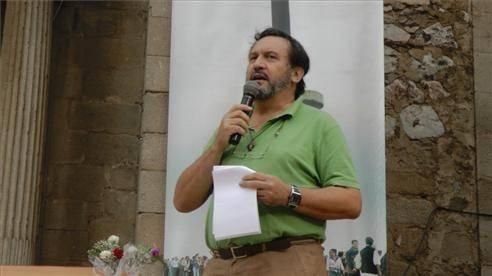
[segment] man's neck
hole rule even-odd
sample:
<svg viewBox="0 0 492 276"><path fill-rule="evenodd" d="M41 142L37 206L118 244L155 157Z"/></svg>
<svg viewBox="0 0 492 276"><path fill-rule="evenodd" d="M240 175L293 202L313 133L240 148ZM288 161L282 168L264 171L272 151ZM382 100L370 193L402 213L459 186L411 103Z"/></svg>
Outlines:
<svg viewBox="0 0 492 276"><path fill-rule="evenodd" d="M250 122L250 126L255 129L260 129L264 124L264 123L273 118L277 115L288 109L290 105L294 102L295 96L293 91L281 91L270 98L262 100L257 100L255 103L255 108Z"/></svg>
<svg viewBox="0 0 492 276"><path fill-rule="evenodd" d="M263 100L257 100L255 103L255 113L263 117L264 116L274 115L282 112L286 110L295 100L295 94L291 91L280 91L270 98Z"/></svg>

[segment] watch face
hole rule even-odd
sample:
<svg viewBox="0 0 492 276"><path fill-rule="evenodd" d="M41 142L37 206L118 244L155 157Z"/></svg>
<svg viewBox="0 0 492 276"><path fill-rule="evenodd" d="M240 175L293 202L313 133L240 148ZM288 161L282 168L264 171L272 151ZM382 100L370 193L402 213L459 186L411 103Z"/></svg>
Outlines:
<svg viewBox="0 0 492 276"><path fill-rule="evenodd" d="M296 187L292 187L291 193L289 197L288 204L288 206L292 208L296 208L300 204L302 197L300 192L298 188Z"/></svg>

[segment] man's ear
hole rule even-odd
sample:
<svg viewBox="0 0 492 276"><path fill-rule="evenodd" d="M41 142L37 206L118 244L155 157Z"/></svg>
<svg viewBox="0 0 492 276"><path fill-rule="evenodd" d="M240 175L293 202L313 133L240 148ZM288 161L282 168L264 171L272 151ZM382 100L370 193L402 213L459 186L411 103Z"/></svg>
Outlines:
<svg viewBox="0 0 492 276"><path fill-rule="evenodd" d="M301 81L304 75L304 69L303 69L300 67L295 67L292 69L291 76L291 81L292 81L297 84L298 83Z"/></svg>

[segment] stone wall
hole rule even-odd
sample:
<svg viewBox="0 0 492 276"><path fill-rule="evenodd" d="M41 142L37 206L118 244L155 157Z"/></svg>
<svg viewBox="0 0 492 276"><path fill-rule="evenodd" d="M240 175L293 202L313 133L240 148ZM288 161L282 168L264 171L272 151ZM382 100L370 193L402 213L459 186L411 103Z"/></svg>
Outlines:
<svg viewBox="0 0 492 276"><path fill-rule="evenodd" d="M475 85L476 117L477 161L478 192L479 198L479 211L483 214L492 214L492 109L492 6L492 1L486 0L473 0L473 16L474 28L473 32L474 40L473 46L474 51ZM490 215L488 217L482 216L479 223L480 231L480 240L482 275L492 275L492 220Z"/></svg>
<svg viewBox="0 0 492 276"><path fill-rule="evenodd" d="M110 234L119 234L123 242L134 240L137 209L137 186L140 162L140 151L143 138L140 133L142 116L148 2L144 1L103 1L85 2L66 1L55 3L56 16L54 20L50 88L47 154L45 165L44 189L38 258L38 264L68 264L79 265L87 263L86 251L94 241L105 238Z"/></svg>
<svg viewBox="0 0 492 276"><path fill-rule="evenodd" d="M388 242L390 275L472 275L477 275L480 270L479 259L478 224L476 217L462 212L477 212L476 154L474 108L472 23L471 4L470 0L394 0L385 2L384 10L385 32L386 131Z"/></svg>

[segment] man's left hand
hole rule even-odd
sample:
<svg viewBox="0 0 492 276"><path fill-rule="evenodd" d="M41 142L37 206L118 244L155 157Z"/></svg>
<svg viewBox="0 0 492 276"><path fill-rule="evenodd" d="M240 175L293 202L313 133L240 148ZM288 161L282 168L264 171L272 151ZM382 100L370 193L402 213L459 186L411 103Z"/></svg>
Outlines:
<svg viewBox="0 0 492 276"><path fill-rule="evenodd" d="M258 199L264 204L270 206L287 206L288 198L291 191L291 187L275 176L258 173L254 173L244 177L240 183L241 186L247 188L256 189Z"/></svg>

